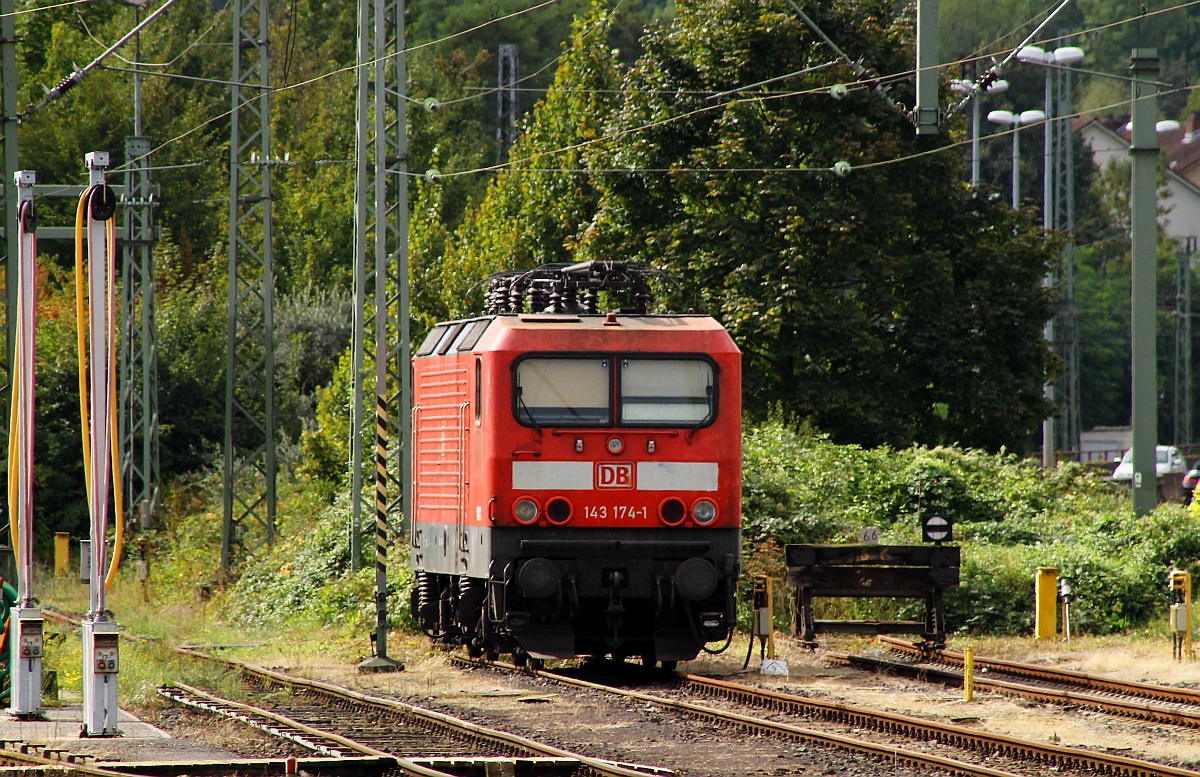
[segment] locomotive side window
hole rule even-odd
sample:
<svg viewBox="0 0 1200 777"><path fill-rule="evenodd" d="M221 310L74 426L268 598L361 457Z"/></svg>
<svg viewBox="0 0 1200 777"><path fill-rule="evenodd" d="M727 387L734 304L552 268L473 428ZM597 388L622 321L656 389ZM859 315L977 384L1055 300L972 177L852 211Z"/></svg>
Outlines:
<svg viewBox="0 0 1200 777"><path fill-rule="evenodd" d="M484 332L490 323L490 320L485 319L474 321L465 326L452 345L450 350L459 352L470 350L475 347Z"/></svg>
<svg viewBox="0 0 1200 777"><path fill-rule="evenodd" d="M552 425L606 425L611 423L611 360L603 357L583 358L545 358L536 357L519 360L514 371L514 412L520 422L529 426Z"/></svg>
<svg viewBox="0 0 1200 777"><path fill-rule="evenodd" d="M450 327L448 324L442 324L435 327L430 331L421 345L417 350L415 356L426 356L432 354L437 345Z"/></svg>
<svg viewBox="0 0 1200 777"><path fill-rule="evenodd" d="M450 346L465 326L462 322L450 324L437 344L435 350L437 354L442 355L446 354Z"/></svg>
<svg viewBox="0 0 1200 777"><path fill-rule="evenodd" d="M482 364L482 358L476 355L475 364L475 401L474 418L476 427L481 426L482 414L483 379Z"/></svg>
<svg viewBox="0 0 1200 777"><path fill-rule="evenodd" d="M634 425L703 425L712 422L715 416L715 389L713 364L707 360L698 358L673 359L661 358L625 358L620 359L619 407L621 424Z"/></svg>

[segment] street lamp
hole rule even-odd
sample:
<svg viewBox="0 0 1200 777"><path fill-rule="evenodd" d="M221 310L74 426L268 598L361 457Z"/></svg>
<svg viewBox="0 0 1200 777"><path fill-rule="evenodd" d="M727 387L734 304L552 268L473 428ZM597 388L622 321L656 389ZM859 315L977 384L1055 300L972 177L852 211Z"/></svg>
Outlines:
<svg viewBox="0 0 1200 777"><path fill-rule="evenodd" d="M1026 46L1017 51L1017 60L1045 67L1045 113L1048 119L1045 125L1044 143L1043 224L1047 230L1070 227L1061 214L1056 214L1054 167L1054 123L1057 117L1070 111L1070 107L1066 102L1067 80L1063 82L1058 106L1054 103L1053 84L1055 70L1062 70L1067 65L1081 61L1086 55L1080 47L1066 46L1048 52L1037 46Z"/></svg>
<svg viewBox="0 0 1200 777"><path fill-rule="evenodd" d="M1070 71L1066 66L1081 61L1086 53L1080 48L1066 45L1050 52L1034 45L1019 49L1016 56L1020 61L1041 66L1045 69L1045 113L1047 118L1044 129L1043 205L1042 210L1044 228L1048 231L1058 229L1073 230L1071 191L1073 187L1070 129L1069 125L1061 125L1064 131L1060 132L1056 150L1056 123L1070 112ZM1043 420L1043 466L1050 467L1055 465L1055 420L1052 414ZM1045 324L1044 335L1051 348L1055 348L1055 317L1051 317ZM1047 381L1045 385L1045 398L1052 404L1056 404L1053 381ZM1056 176L1056 152L1062 154L1063 181ZM1074 282L1072 276L1066 279L1068 300L1074 300L1073 286ZM1053 88L1056 71L1059 75L1059 98L1056 106ZM1046 275L1044 286L1053 287L1055 282L1054 273ZM1068 440L1071 441L1070 427L1073 411L1068 407ZM1076 360L1068 353L1068 369L1072 369ZM1065 196L1057 196L1065 189ZM1073 261L1068 254L1066 262Z"/></svg>
<svg viewBox="0 0 1200 777"><path fill-rule="evenodd" d="M1045 112L1038 110L1027 110L1020 113L1004 110L993 110L986 116L989 122L1013 126L1012 137L1012 205L1014 209L1018 208L1020 200L1019 175L1019 130L1021 126L1045 120Z"/></svg>
<svg viewBox="0 0 1200 777"><path fill-rule="evenodd" d="M979 85L967 79L956 79L951 81L952 90L961 93L974 95L972 110L971 141L971 183L973 187L978 185L980 174L979 130L980 126L980 106L983 95L979 93ZM1008 82L1004 80L997 80L988 85L984 91L985 94L997 94L1008 90Z"/></svg>

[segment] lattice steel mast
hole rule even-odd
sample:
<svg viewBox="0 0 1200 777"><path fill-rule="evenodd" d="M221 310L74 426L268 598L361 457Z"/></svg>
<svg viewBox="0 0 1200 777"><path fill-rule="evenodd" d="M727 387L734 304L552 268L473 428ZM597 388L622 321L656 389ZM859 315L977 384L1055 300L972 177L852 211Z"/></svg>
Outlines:
<svg viewBox="0 0 1200 777"><path fill-rule="evenodd" d="M351 549L354 568L361 564L360 534L362 523L364 477L367 473L363 452L364 438L374 440L374 491L376 594L376 657L359 665L365 669L394 669L403 667L386 656L387 601L386 560L390 512L405 513L410 481L411 400L409 299L407 233L408 163L404 0L359 0L358 15L355 219L355 244L352 434L351 449L352 504ZM374 413L364 412L367 389L367 317L373 319L372 389ZM397 442L398 460L390 472L386 455L390 440ZM397 496L389 504L389 490Z"/></svg>
<svg viewBox="0 0 1200 777"><path fill-rule="evenodd" d="M227 571L240 555L274 542L276 503L276 443L274 353L274 283L272 249L272 205L270 128L269 17L267 0L234 0L230 183L230 223L228 277L228 341L224 467L224 507L222 569Z"/></svg>
<svg viewBox="0 0 1200 777"><path fill-rule="evenodd" d="M143 527L148 529L150 516L160 499L161 487L155 306L154 245L156 238L153 213L157 193L151 182L149 153L152 147L151 139L143 136L140 65L134 65L134 133L125 140L126 167L124 201L124 229L122 281L122 306L120 424L121 476L125 487L127 514L131 518L140 514ZM141 62L140 33L135 46L135 62Z"/></svg>
<svg viewBox="0 0 1200 777"><path fill-rule="evenodd" d="M0 383L0 409L7 417L11 392L11 380L16 331L15 313L17 302L18 269L16 259L18 252L18 236L15 227L17 216L17 192L13 177L19 168L17 139L18 121L15 17L15 0L0 0L0 82L4 149L4 179L6 240L5 261L6 294L4 375ZM7 443L7 426L0 436Z"/></svg>
<svg viewBox="0 0 1200 777"><path fill-rule="evenodd" d="M405 101L404 0L358 0L358 63L354 207L354 397L351 406L352 429L357 430L350 442L352 490L356 497L352 505L351 552L355 568L362 563L359 535L364 507L370 513L373 500L361 498L363 486L373 475L376 483L375 510L379 509L378 475L385 474L384 486L398 486L395 499L383 507L403 511L403 499L408 489L409 396L408 245L408 154L407 113ZM379 450L381 432L384 448L393 440L399 444L399 461L390 474ZM367 463L363 445L370 439L376 446L374 467ZM374 411L366 410L367 395L374 395ZM374 322L369 339L367 322ZM368 339L375 345L368 353Z"/></svg>
<svg viewBox="0 0 1200 777"><path fill-rule="evenodd" d="M518 46L514 44L503 44L498 47L497 101L497 162L503 162L516 139L517 118L519 109L517 93L518 73Z"/></svg>

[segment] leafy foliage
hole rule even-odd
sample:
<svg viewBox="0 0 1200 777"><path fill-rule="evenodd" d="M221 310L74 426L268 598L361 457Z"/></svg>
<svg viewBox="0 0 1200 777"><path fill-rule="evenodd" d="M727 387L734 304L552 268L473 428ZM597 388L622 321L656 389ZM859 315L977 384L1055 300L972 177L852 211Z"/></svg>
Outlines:
<svg viewBox="0 0 1200 777"><path fill-rule="evenodd" d="M1054 567L1074 580L1077 597L1071 609L1074 626L1093 633L1119 631L1141 624L1160 613L1166 602L1162 581L1173 565L1195 568L1200 554L1200 529L1178 504L1165 504L1147 517L1135 518L1126 492L1080 466L1066 463L1048 472L1029 459L950 448L869 449L839 445L805 427L797 430L777 421L747 429L744 444L744 533L748 549L761 545L776 553L786 543L855 543L859 527L876 526L887 544L912 544L919 541L919 515L924 512L946 512L954 518L955 542L963 548L962 586L946 594L950 627L974 632L1015 633L1031 629L1033 615L1032 582L1038 566ZM748 567L768 562L748 560Z"/></svg>
<svg viewBox="0 0 1200 777"><path fill-rule="evenodd" d="M544 100L537 104L510 152L511 164L494 178L478 208L471 210L445 245L439 272L440 304L434 303L451 317L468 315L481 307L480 280L496 271L570 260L581 229L597 206L598 194L583 171L585 149L601 135L601 123L614 104L613 90L618 83L617 64L606 40L613 16L597 5L590 15L575 22L573 37L565 47L555 79Z"/></svg>
<svg viewBox="0 0 1200 777"><path fill-rule="evenodd" d="M374 595L375 571L371 566L355 571L351 569L347 532L350 510L346 498L337 504L328 507L306 531L294 534L279 542L271 552L248 568L229 592L229 601L235 611L257 624L270 623L281 624L312 619L325 623L342 623L360 627L375 623ZM412 571L402 556L389 564L389 614L402 623L407 609L407 592L412 586ZM366 543L369 533L366 527L358 527L361 537Z"/></svg>
<svg viewBox="0 0 1200 777"><path fill-rule="evenodd" d="M1052 301L1041 285L1052 250L1025 214L964 186L961 166L952 153L920 156L892 165L895 158L930 150L937 142L914 137L910 122L873 91L853 91L842 101L829 98L828 84L854 78L845 68L827 68L829 52L788 8L758 0L680 2L676 25L647 34L644 54L625 80L625 98L607 130L610 139L589 156L602 195L580 253L590 258L616 256L653 262L671 271L690 291L671 302L710 311L724 323L744 351L748 409L759 418L776 403L843 440L865 444L958 443L969 446L1024 448L1028 429L1045 414L1041 387L1052 361L1040 335ZM911 58L910 29L892 19L889 3L827 2L817 12L817 22L830 36L855 47L848 54L885 73L903 70ZM740 84L760 84L782 72L796 73L782 94ZM844 159L854 170L844 178L829 170ZM893 98L904 100L904 87L895 88Z"/></svg>

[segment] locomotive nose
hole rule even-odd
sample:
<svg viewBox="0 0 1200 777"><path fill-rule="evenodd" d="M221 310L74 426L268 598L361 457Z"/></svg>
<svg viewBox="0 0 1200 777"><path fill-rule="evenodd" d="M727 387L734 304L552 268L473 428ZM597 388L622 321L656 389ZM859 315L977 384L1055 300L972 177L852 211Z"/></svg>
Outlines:
<svg viewBox="0 0 1200 777"><path fill-rule="evenodd" d="M521 568L518 574L518 580L522 593L527 597L533 599L541 599L550 597L558 590L561 577L557 566L546 558L535 558L526 562Z"/></svg>
<svg viewBox="0 0 1200 777"><path fill-rule="evenodd" d="M718 583L718 578L716 570L708 560L701 558L690 558L679 565L674 577L675 585L681 596L687 601L701 601L707 599L716 590Z"/></svg>

